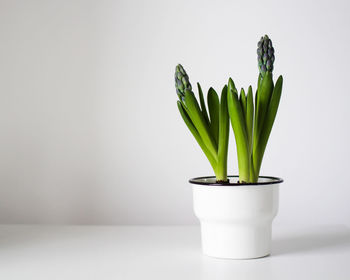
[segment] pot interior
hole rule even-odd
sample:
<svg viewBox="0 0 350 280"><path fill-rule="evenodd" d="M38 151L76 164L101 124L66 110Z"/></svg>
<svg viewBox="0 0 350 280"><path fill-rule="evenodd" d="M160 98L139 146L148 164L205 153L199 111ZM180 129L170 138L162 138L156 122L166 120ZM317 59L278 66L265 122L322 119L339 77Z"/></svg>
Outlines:
<svg viewBox="0 0 350 280"><path fill-rule="evenodd" d="M204 185L228 186L233 186L252 185L263 185L278 184L283 182L283 179L277 177L267 176L259 176L258 181L257 183L240 183L239 180L239 176L235 175L231 176L228 176L229 182L225 183L217 183L216 180L215 176L212 176L198 177L190 179L189 182L193 184Z"/></svg>

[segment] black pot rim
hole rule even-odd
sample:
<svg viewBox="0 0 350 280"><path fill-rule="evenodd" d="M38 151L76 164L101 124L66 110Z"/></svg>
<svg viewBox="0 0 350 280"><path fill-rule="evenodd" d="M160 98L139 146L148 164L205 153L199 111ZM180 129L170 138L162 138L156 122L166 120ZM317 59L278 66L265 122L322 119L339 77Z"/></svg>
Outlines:
<svg viewBox="0 0 350 280"><path fill-rule="evenodd" d="M267 185L278 184L283 182L284 181L282 178L270 176L259 176L259 178L267 179L271 179L272 181L267 182L247 183L226 182L204 182L200 180L207 179L214 179L217 177L213 176L202 176L204 177L200 177L190 178L189 183L198 185L213 186L242 186ZM239 178L239 176L237 175L229 175L228 178Z"/></svg>

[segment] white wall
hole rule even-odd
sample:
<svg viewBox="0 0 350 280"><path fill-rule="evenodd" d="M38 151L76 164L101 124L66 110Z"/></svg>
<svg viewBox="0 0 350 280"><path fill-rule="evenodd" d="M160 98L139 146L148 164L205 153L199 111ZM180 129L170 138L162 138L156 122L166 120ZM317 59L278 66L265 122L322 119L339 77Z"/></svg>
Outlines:
<svg viewBox="0 0 350 280"><path fill-rule="evenodd" d="M283 224L305 223L350 223L349 144L350 97L349 86L350 53L349 49L350 5L345 1L163 1L159 0L139 1L1 1L0 8L0 223L180 224L196 223L191 204L191 189L187 181L190 177L213 174L202 153L180 118L177 110L173 76L175 65L180 62L185 66L193 83L200 81L203 87L220 88L231 75L238 85L255 87L257 75L256 44L261 35L270 34L276 50L275 76L283 73L285 81L280 110L266 151L261 174L280 176L286 180L281 189L281 206L276 223ZM230 173L238 173L233 138L231 136L229 162Z"/></svg>

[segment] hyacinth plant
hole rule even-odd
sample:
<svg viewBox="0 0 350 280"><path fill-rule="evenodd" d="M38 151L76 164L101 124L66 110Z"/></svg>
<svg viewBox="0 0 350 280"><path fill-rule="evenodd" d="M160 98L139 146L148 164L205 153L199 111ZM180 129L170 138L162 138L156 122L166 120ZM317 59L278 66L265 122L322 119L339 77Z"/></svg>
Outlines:
<svg viewBox="0 0 350 280"><path fill-rule="evenodd" d="M229 131L229 119L233 129L236 142L240 183L257 183L261 165L266 146L271 132L278 108L282 89L283 77L279 76L275 84L273 80L274 49L271 41L266 34L258 43L258 50L257 48L259 73L255 99L253 95L253 88L249 86L247 92L242 88L239 93L231 77L227 85L223 87L220 100L214 89L210 87L207 97L209 116L207 112L201 87L198 82L199 104L194 94L188 76L182 66L178 65L175 72L175 86L179 99L177 103L181 115L186 124L207 157L215 173L217 182L227 182L227 158Z"/></svg>
<svg viewBox="0 0 350 280"><path fill-rule="evenodd" d="M199 98L199 102L194 94L187 74L181 64L176 66L175 75L175 85L179 100L177 103L180 113L185 123L203 151L211 165L216 176L216 181L222 183L227 182L227 159L229 132L229 119L227 103L227 86L223 86L220 99L213 88L209 88L207 95L207 106L206 106L202 89L199 83L197 83ZM208 112L206 108L208 106Z"/></svg>
<svg viewBox="0 0 350 280"><path fill-rule="evenodd" d="M273 77L274 49L271 41L266 34L258 43L258 47L257 51L258 57L258 66L259 70L257 90L255 96L255 107L253 101L252 86L248 87L247 95L242 88L239 95L232 78L228 81L228 109L236 142L239 173L239 182L252 183L257 182L263 157L268 140L277 112L282 90L283 78L281 75L274 84Z"/></svg>

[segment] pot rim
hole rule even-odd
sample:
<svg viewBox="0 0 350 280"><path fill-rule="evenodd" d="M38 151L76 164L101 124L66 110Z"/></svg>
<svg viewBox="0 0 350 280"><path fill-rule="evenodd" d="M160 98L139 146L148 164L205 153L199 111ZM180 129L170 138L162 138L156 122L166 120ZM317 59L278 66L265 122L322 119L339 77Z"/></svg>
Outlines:
<svg viewBox="0 0 350 280"><path fill-rule="evenodd" d="M283 182L284 181L282 178L270 176L259 176L259 178L265 179L269 179L269 181L266 181L254 183L246 183L230 182L232 181L227 182L223 182L219 183L215 181L207 181L207 179L216 179L216 177L214 176L204 176L200 177L190 178L189 183L198 185L213 186L228 186L226 187L235 186L250 186L267 185L278 184ZM228 179L233 178L239 178L239 176L237 175L230 175L229 174Z"/></svg>

